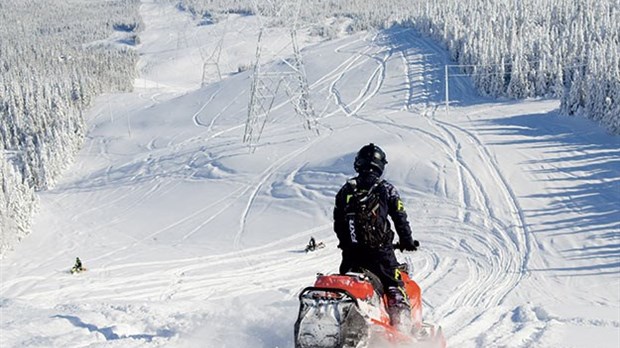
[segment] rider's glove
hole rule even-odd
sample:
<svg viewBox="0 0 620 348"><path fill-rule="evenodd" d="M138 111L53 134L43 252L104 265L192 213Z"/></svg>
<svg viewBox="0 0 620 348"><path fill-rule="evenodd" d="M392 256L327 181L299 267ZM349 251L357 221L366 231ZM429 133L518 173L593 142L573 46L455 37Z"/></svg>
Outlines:
<svg viewBox="0 0 620 348"><path fill-rule="evenodd" d="M401 240L399 244L402 251L403 250L412 251L416 251L420 245L418 241L411 238L408 238Z"/></svg>

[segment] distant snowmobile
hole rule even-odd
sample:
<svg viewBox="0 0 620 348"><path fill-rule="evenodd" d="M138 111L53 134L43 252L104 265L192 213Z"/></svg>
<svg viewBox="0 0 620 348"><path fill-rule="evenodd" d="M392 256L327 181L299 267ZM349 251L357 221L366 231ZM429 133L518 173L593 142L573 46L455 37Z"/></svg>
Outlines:
<svg viewBox="0 0 620 348"><path fill-rule="evenodd" d="M305 249L305 252L316 251L314 250L320 249L325 247L325 244L322 242L317 243L313 236L312 238L311 236L310 240Z"/></svg>
<svg viewBox="0 0 620 348"><path fill-rule="evenodd" d="M74 274L86 271L86 270L85 266L84 268L81 261L79 257L76 257L76 261L74 266L71 268L70 273Z"/></svg>
<svg viewBox="0 0 620 348"><path fill-rule="evenodd" d="M313 286L305 288L299 295L300 308L294 331L296 348L349 348L397 346L435 348L445 348L447 343L440 327L422 321L422 303L420 286L408 276L406 264L401 264L402 279L411 304L412 332L403 333L391 325L387 309L387 298L379 289L383 288L379 279L371 272L323 275L319 274Z"/></svg>

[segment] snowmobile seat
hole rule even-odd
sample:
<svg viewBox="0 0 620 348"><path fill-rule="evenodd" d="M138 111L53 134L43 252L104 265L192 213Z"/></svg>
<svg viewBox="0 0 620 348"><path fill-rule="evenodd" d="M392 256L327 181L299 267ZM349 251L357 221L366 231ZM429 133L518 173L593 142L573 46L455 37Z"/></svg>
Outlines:
<svg viewBox="0 0 620 348"><path fill-rule="evenodd" d="M357 268L349 271L345 274L351 274L349 273L357 274L361 274L369 281L372 286L374 290L379 296L380 297L382 297L384 293L384 288L382 283L379 277L372 272L366 269L362 268Z"/></svg>

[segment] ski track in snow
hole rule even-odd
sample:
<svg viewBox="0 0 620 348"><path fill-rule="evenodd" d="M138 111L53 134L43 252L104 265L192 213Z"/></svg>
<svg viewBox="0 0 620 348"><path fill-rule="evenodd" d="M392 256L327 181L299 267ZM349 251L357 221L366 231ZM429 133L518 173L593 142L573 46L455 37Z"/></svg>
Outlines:
<svg viewBox="0 0 620 348"><path fill-rule="evenodd" d="M240 223L240 227L234 239L234 245L237 250L240 246L240 243L247 221L248 214L257 195L267 181L275 172L292 159L298 156L309 149L313 144L322 138L317 138L309 142L297 150L294 151L285 156L283 156L266 169L260 176L258 181L253 186L254 188L249 196L247 204L241 216Z"/></svg>

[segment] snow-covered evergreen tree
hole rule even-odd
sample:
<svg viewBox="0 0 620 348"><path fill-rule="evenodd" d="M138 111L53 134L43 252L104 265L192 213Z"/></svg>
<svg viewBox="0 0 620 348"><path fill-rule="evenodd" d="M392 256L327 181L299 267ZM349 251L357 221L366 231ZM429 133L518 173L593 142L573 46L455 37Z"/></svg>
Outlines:
<svg viewBox="0 0 620 348"><path fill-rule="evenodd" d="M31 221L31 217L37 206L37 200L33 190L27 183L20 180L20 173L16 171L16 167L14 162L17 162L19 157L17 153L7 153L2 144L0 142L0 256L10 249L22 238L27 234L30 228Z"/></svg>

